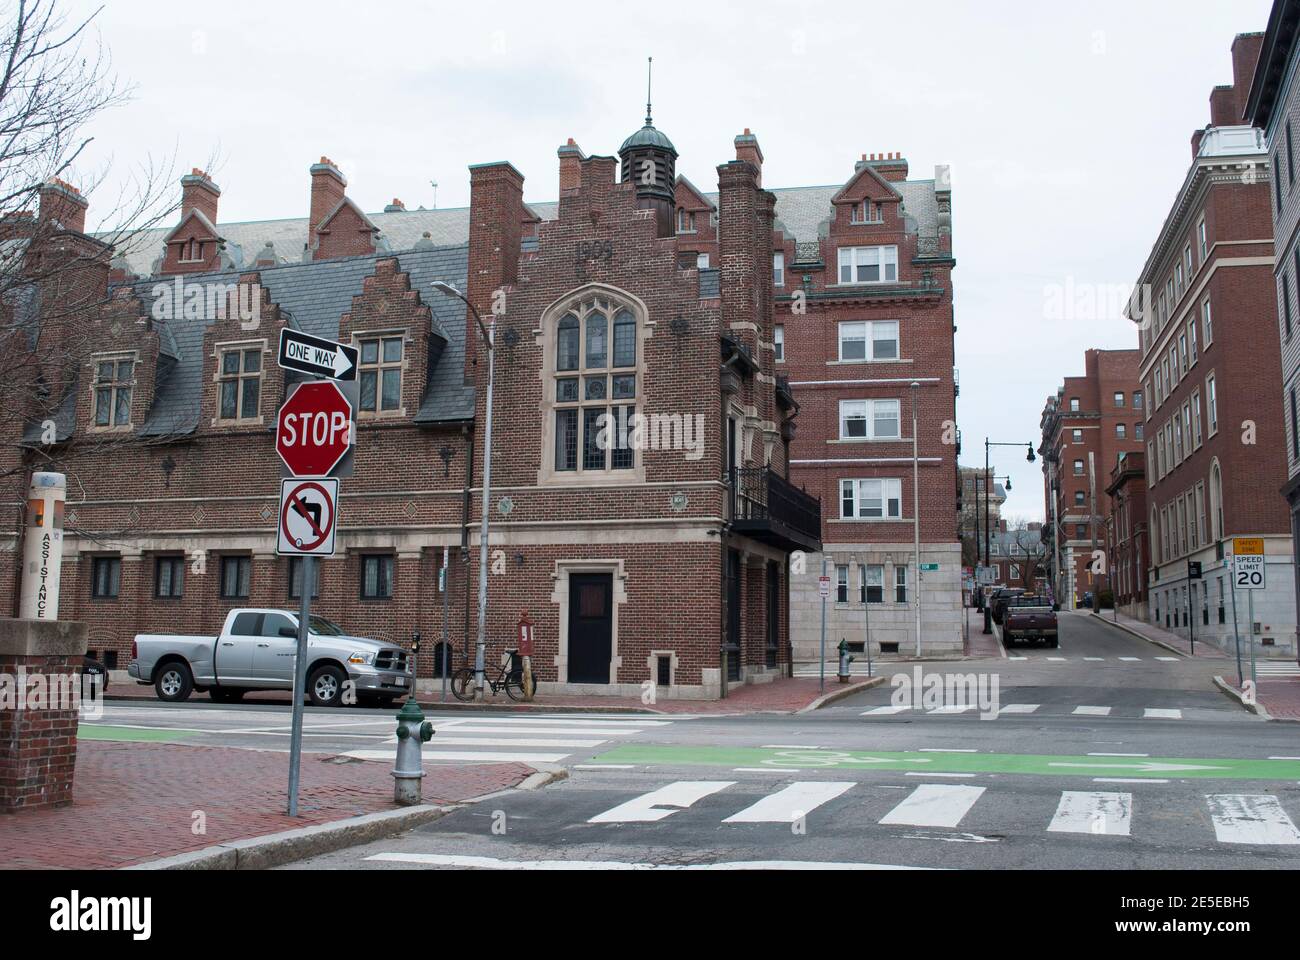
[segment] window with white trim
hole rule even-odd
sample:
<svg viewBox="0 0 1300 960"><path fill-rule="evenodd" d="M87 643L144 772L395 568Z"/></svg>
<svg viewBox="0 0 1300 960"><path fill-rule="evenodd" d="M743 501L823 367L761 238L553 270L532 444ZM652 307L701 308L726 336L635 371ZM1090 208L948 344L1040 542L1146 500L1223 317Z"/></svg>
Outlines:
<svg viewBox="0 0 1300 960"><path fill-rule="evenodd" d="M851 224L883 223L883 205L877 202L873 202L869 199L865 199L851 206Z"/></svg>
<svg viewBox="0 0 1300 960"><path fill-rule="evenodd" d="M839 283L844 285L874 283L895 282L898 278L898 253L897 246L866 246L862 247L842 247L838 249Z"/></svg>
<svg viewBox="0 0 1300 960"><path fill-rule="evenodd" d="M848 602L848 581L849 569L847 565L836 565L836 603L844 604Z"/></svg>
<svg viewBox="0 0 1300 960"><path fill-rule="evenodd" d="M900 439L900 400L850 400L840 402L840 439L852 440Z"/></svg>
<svg viewBox="0 0 1300 960"><path fill-rule="evenodd" d="M1193 390L1190 398L1192 437L1192 449L1198 449L1202 444L1202 426L1200 390Z"/></svg>
<svg viewBox="0 0 1300 960"><path fill-rule="evenodd" d="M376 337L364 336L356 338L360 355L358 367L359 387L359 410L368 413L379 413L399 410L401 406L401 388L404 347L403 334Z"/></svg>
<svg viewBox="0 0 1300 960"><path fill-rule="evenodd" d="M677 233L692 233L696 232L695 221L695 214L683 208L679 208L677 214Z"/></svg>
<svg viewBox="0 0 1300 960"><path fill-rule="evenodd" d="M1206 392L1208 431L1208 436L1213 436L1218 432L1217 396L1215 376L1212 374L1206 378Z"/></svg>
<svg viewBox="0 0 1300 960"><path fill-rule="evenodd" d="M581 300L557 319L552 341L555 361L552 388L554 411L554 470L558 473L581 473L629 470L635 468L636 454L630 440L636 426L632 419L639 396L637 366L638 320L632 309L603 294Z"/></svg>
<svg viewBox="0 0 1300 960"><path fill-rule="evenodd" d="M899 323L895 321L849 321L839 323L839 360L844 361L895 360L899 358Z"/></svg>
<svg viewBox="0 0 1300 960"><path fill-rule="evenodd" d="M895 602L903 604L908 603L908 566L904 564L899 564L894 566L895 574Z"/></svg>
<svg viewBox="0 0 1300 960"><path fill-rule="evenodd" d="M875 604L880 604L884 602L884 565L872 564L859 566L860 588L860 602Z"/></svg>
<svg viewBox="0 0 1300 960"><path fill-rule="evenodd" d="M841 479L841 519L901 519L901 503L902 481L898 479Z"/></svg>
<svg viewBox="0 0 1300 960"><path fill-rule="evenodd" d="M1186 334L1188 345L1188 350L1189 368L1194 367L1198 360L1198 354L1197 331L1194 317L1188 321Z"/></svg>
<svg viewBox="0 0 1300 960"><path fill-rule="evenodd" d="M93 423L96 428L122 427L130 425L130 412L135 370L135 353L125 356L110 358L94 358L95 375L93 389Z"/></svg>
<svg viewBox="0 0 1300 960"><path fill-rule="evenodd" d="M781 323L774 326L774 358L776 362L784 362L784 327Z"/></svg>
<svg viewBox="0 0 1300 960"><path fill-rule="evenodd" d="M710 257L708 253L697 253L696 258L696 265L697 269L708 269L710 265Z"/></svg>
<svg viewBox="0 0 1300 960"><path fill-rule="evenodd" d="M1206 222L1203 215L1199 221L1197 227L1197 234L1201 263L1203 264L1208 256L1208 244Z"/></svg>
<svg viewBox="0 0 1300 960"><path fill-rule="evenodd" d="M783 287L785 278L785 260L783 251L776 251L773 255L773 278L774 286L779 287Z"/></svg>
<svg viewBox="0 0 1300 960"><path fill-rule="evenodd" d="M218 418L226 421L249 420L258 418L260 409L260 392L262 368L262 346L244 346L219 347Z"/></svg>
<svg viewBox="0 0 1300 960"><path fill-rule="evenodd" d="M1211 308L1210 298L1206 298L1202 305L1203 329L1204 335L1203 340L1205 349L1213 344L1213 334Z"/></svg>

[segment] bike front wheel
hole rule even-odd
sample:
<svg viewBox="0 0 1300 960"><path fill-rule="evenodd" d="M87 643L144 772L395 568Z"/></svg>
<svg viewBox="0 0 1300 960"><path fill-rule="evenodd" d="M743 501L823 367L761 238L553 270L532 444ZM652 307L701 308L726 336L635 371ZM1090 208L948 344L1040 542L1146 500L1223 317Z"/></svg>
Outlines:
<svg viewBox="0 0 1300 960"><path fill-rule="evenodd" d="M475 690L475 675L472 669L465 667L455 671L452 675L450 682L452 692L456 699L465 702L473 702Z"/></svg>

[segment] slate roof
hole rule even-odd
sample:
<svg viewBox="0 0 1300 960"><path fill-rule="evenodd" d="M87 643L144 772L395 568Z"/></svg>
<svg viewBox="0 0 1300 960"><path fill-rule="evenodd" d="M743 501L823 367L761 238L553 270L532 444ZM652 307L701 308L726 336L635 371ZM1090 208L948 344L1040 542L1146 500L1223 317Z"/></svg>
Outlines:
<svg viewBox="0 0 1300 960"><path fill-rule="evenodd" d="M379 238L391 251L410 251L418 245L426 232L434 246L460 246L468 243L469 207L372 213L365 215L380 231ZM251 269L258 253L270 242L284 263L301 263L307 242L307 217L289 219L219 223L215 226L235 266ZM814 241L826 235L832 212L831 200L845 185L844 184L771 189L776 197L776 219L780 228L798 241ZM935 181L931 180L909 180L893 184L903 196L903 208L921 236L938 235L938 208L935 196ZM119 250L138 276L150 276L163 247L164 238L176 228L166 227L140 232ZM545 221L558 218L558 202L528 203L528 207ZM715 191L701 195L716 207L719 194ZM536 240L524 240L523 250L536 249Z"/></svg>
<svg viewBox="0 0 1300 960"><path fill-rule="evenodd" d="M433 280L443 280L462 290L466 283L468 248L464 245L411 251L396 255L401 270L410 275L411 286L432 311L431 330L443 343L434 348L428 388L415 418L416 422L432 423L472 418L474 389L463 385L464 309L461 302L429 290ZM261 268L262 285L295 329L330 339L337 339L339 318L351 309L353 297L361 293L364 279L372 274L380 254ZM157 437L188 433L197 428L203 366L203 335L210 321L158 321L164 354L176 357L167 370L160 368L154 403L139 432L142 436ZM152 310L156 281L135 281L134 288L146 313ZM201 274L201 282L235 282L240 272ZM186 279L200 283L198 276Z"/></svg>

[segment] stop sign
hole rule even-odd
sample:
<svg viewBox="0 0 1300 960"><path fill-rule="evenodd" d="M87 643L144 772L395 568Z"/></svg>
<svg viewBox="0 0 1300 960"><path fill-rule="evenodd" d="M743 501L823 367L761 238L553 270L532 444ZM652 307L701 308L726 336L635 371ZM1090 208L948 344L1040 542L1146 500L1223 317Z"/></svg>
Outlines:
<svg viewBox="0 0 1300 960"><path fill-rule="evenodd" d="M277 418L276 449L289 471L296 476L327 476L347 453L352 443L352 406L333 381L304 382L288 398L280 409Z"/></svg>

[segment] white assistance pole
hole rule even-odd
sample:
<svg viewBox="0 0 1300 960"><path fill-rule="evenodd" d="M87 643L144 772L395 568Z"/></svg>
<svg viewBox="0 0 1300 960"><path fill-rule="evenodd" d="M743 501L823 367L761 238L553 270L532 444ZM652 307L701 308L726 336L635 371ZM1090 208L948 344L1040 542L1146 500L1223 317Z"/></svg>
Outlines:
<svg viewBox="0 0 1300 960"><path fill-rule="evenodd" d="M22 577L19 618L31 620L58 620L66 479L62 473L36 472L31 476L24 534Z"/></svg>
<svg viewBox="0 0 1300 960"><path fill-rule="evenodd" d="M302 558L302 578L300 614L295 662L295 673L293 691L288 798L288 815L295 818L298 814L298 803L305 690L311 596L315 588L316 567L317 559L309 555Z"/></svg>
<svg viewBox="0 0 1300 960"><path fill-rule="evenodd" d="M824 692L825 686L826 638L826 611L828 592L827 556L823 553L821 576L819 580L819 591L821 595L821 625L819 666L820 672L820 691Z"/></svg>

